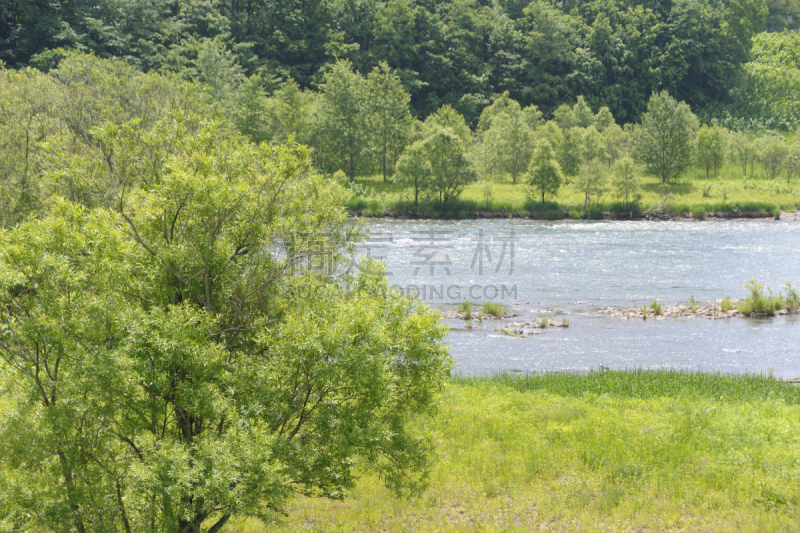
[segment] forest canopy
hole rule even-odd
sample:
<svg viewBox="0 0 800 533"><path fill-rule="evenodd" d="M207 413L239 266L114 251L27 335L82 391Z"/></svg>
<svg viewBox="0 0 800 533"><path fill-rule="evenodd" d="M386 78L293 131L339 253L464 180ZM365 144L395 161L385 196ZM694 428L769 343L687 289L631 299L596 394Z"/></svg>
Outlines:
<svg viewBox="0 0 800 533"><path fill-rule="evenodd" d="M739 110L752 111L741 88L747 81L754 37L761 31L796 30L799 24L795 0L737 0L721 3L707 0L641 1L447 0L283 0L279 2L178 0L109 0L61 2L34 0L0 1L0 59L10 67L34 66L45 70L57 65L66 50L90 52L104 58L119 57L141 71L175 72L185 78L212 83L221 92L228 85L248 81L269 93L288 80L294 80L301 89L318 87L337 60L347 59L362 76L385 62L398 76L409 95L413 114L423 118L449 103L474 127L483 108L505 91L523 106L536 105L548 118L559 105L583 94L591 108L607 107L619 122L635 122L644 111L651 93L664 90L689 104L702 118L740 116Z"/></svg>

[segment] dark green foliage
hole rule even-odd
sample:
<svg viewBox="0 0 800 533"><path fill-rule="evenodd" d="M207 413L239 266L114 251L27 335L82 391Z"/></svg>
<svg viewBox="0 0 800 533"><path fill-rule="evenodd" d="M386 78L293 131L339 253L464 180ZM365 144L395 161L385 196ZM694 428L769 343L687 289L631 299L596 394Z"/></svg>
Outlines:
<svg viewBox="0 0 800 533"><path fill-rule="evenodd" d="M59 2L40 0L1 0L0 5L0 59L13 67L36 65L46 69L55 66L62 54L57 49L90 51L101 57L118 57L143 70L191 71L206 42L218 42L234 57L246 76L256 74L269 92L272 78L296 80L304 88L313 87L335 61L347 58L362 75L384 61L396 71L418 116L426 116L445 104L451 104L474 126L483 108L505 90L524 107L535 103L547 117L561 104L582 93L592 108L607 106L618 120L633 121L644 111L650 93L663 88L685 99L694 107L716 113L730 100L731 89L738 87L742 64L747 61L754 34L762 29L765 19L770 30L797 27L796 0L768 0L769 12L763 0L740 0L722 3L700 0L610 2L606 0L583 2L490 2L482 0L283 0L279 2L207 2L200 0L111 0Z"/></svg>

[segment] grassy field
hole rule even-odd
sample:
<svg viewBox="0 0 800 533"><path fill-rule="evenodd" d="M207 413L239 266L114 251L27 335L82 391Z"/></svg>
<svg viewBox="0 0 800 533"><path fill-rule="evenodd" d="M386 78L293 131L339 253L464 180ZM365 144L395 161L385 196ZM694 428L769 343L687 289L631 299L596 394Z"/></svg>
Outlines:
<svg viewBox="0 0 800 533"><path fill-rule="evenodd" d="M785 177L774 180L758 177L745 179L738 165L730 165L720 170L718 178L705 179L705 171L695 169L677 182L671 184L668 192L660 189L660 180L651 176L642 176L642 196L639 206L639 212L656 211L674 215L686 215L690 213L700 218L712 213L731 213L775 215L779 211L794 211L800 207L800 183L797 179L787 184ZM537 201L526 203L526 185L522 179L514 185L509 178L495 181L483 181L469 185L454 205L448 208L431 211L428 215L438 214L453 218L474 216L475 212L505 212L538 218L583 218L583 195L570 185L562 186L557 196L549 199L544 207ZM367 216L404 213L411 206L412 192L400 183L384 183L381 176L358 178L357 184L376 190L374 196L354 199L350 204L350 208ZM626 212L613 190L608 190L590 210L595 218L604 211L621 213ZM756 177L761 174L756 167Z"/></svg>
<svg viewBox="0 0 800 533"><path fill-rule="evenodd" d="M439 448L428 492L410 500L396 499L367 474L350 497L342 502L300 498L291 505L288 518L276 528L282 531L601 531L800 531L800 387L755 376L728 377L674 372L609 372L584 375L560 374L476 379L454 378L445 391L441 414L422 429L432 432ZM254 533L266 530L257 522L234 523L228 531Z"/></svg>

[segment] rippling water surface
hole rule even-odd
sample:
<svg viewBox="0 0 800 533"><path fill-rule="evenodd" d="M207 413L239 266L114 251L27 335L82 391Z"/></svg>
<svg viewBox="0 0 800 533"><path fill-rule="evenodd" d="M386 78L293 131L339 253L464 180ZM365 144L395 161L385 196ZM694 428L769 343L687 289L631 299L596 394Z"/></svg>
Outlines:
<svg viewBox="0 0 800 533"><path fill-rule="evenodd" d="M425 298L433 307L452 308L464 298L478 304L490 298L509 306L520 317L484 323L471 331L450 331L450 345L459 373L480 374L499 371L582 370L599 367L674 367L726 372L771 372L786 379L800 376L800 315L767 319L702 319L628 320L604 316L599 309L605 306L633 307L657 299L663 304L687 303L691 294L701 302L730 295L735 298L746 296L745 282L753 278L779 292L785 282L800 283L800 223L768 221L648 222L551 222L508 220L432 221L379 220L367 223L373 238L362 247L362 253L386 260L392 284ZM525 340L497 334L493 329L509 322L545 316L569 319L570 329L554 328ZM463 320L447 320L451 328L463 327Z"/></svg>

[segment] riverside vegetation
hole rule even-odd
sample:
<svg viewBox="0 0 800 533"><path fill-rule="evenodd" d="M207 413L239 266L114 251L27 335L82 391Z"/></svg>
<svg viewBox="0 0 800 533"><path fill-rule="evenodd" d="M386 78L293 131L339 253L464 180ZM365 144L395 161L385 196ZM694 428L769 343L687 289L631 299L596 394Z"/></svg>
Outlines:
<svg viewBox="0 0 800 533"><path fill-rule="evenodd" d="M786 529L797 522L797 390L765 378L641 372L446 380L451 367L440 317L419 301L390 292L377 264L353 278L339 275L340 254L364 236L347 214L468 217L484 212L545 218L729 213L772 217L797 207L798 38L797 27L796 5L758 0L607 3L481 2L474 0L327 0L233 3L188 0L40 2L23 1L0 4L0 371L0 530L207 533L270 526L290 510L285 528L353 529L572 526ZM488 307L477 318L508 313ZM757 309L775 307L768 294Z"/></svg>
<svg viewBox="0 0 800 533"><path fill-rule="evenodd" d="M788 283L784 286L784 290L775 295L769 287L765 287L753 279L745 285L749 292L745 298L734 300L729 295L721 300L712 302L707 305L703 305L696 301L692 295L689 299L689 304L661 305L655 299L649 307L645 304L640 308L623 309L619 308L606 308L602 311L609 315L622 318L641 318L645 319L649 316L664 318L691 317L714 319L730 318L738 316L749 317L770 317L780 314L797 313L800 309L800 295L795 287Z"/></svg>
<svg viewBox="0 0 800 533"><path fill-rule="evenodd" d="M344 502L304 499L294 502L281 531L528 531L535 529L580 531L615 530L747 531L760 532L795 530L800 514L800 387L763 376L727 376L688 372L636 371L593 372L587 375L558 373L478 378L453 377L444 392L442 410L436 418L420 426L421 431L433 430L438 447L437 460L430 477L431 487L424 495L410 500L396 499L383 490L376 477L365 477ZM264 531L256 524L244 522L234 525L231 531L248 533Z"/></svg>

